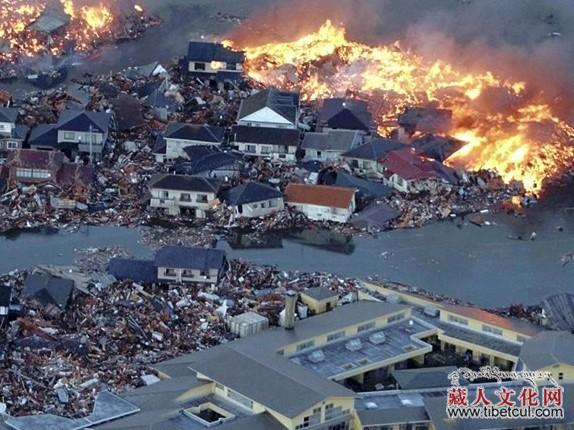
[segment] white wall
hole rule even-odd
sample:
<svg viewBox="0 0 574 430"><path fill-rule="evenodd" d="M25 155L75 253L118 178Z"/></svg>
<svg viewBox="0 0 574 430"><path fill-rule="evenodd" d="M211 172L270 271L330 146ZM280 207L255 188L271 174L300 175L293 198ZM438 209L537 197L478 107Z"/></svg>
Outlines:
<svg viewBox="0 0 574 430"><path fill-rule="evenodd" d="M219 275L218 270L212 269L203 274L198 270L185 269L175 268L158 267L158 279L161 280L179 282L188 282L209 283L213 284L217 283Z"/></svg>
<svg viewBox="0 0 574 430"><path fill-rule="evenodd" d="M150 206L156 208L163 208L168 209L170 214L174 215L179 214L181 208L194 208L198 210L196 214L197 217L204 217L206 211L210 210L209 202L215 199L216 197L215 193L204 193L189 191L172 190L157 188L152 188L151 191L152 198L150 202ZM206 196L206 202L197 201L199 196ZM182 200L182 195L189 195L190 201Z"/></svg>
<svg viewBox="0 0 574 430"><path fill-rule="evenodd" d="M214 74L220 72L232 72L241 73L243 69L243 65L240 63L235 63L236 67L235 69L228 68L230 63L218 62L201 62L189 61L188 67L188 71L195 73ZM195 67L196 64L201 64L205 65L205 70L196 70Z"/></svg>
<svg viewBox="0 0 574 430"><path fill-rule="evenodd" d="M85 144L89 144L91 134L92 144L97 145L101 145L104 141L104 135L105 134L93 131L92 133L87 132L83 132L67 131L59 128L58 133L58 143L67 142L74 143L78 143L81 139L81 142Z"/></svg>
<svg viewBox="0 0 574 430"><path fill-rule="evenodd" d="M329 221L341 223L346 223L354 211L354 201L350 207L345 209L337 208L332 208L318 205L287 203L306 215L310 220L319 221Z"/></svg>
<svg viewBox="0 0 574 430"><path fill-rule="evenodd" d="M321 150L319 151L315 149L305 149L305 159L307 160L330 161L334 161L338 160L343 152L341 151L329 151ZM320 151L320 156L319 154Z"/></svg>
<svg viewBox="0 0 574 430"><path fill-rule="evenodd" d="M11 136L14 128L15 128L15 124L7 122L0 122L0 135L9 136Z"/></svg>
<svg viewBox="0 0 574 430"><path fill-rule="evenodd" d="M252 126L276 128L280 128L297 129L297 124L289 121L268 107L265 107L238 120L238 125Z"/></svg>
<svg viewBox="0 0 574 430"><path fill-rule="evenodd" d="M241 218L252 218L265 216L276 211L283 210L284 206L283 198L279 197L279 198L253 203L242 205L242 213L239 212L239 207L233 207L233 212L236 217Z"/></svg>
<svg viewBox="0 0 574 430"><path fill-rule="evenodd" d="M296 159L296 155L297 147L293 146L287 146L287 153L284 152L285 148L282 146L263 144L259 144L243 142L234 142L234 144L238 146L238 150L248 155L265 157L280 160L284 160L293 161ZM249 151L248 149L249 145L255 147L255 152Z"/></svg>

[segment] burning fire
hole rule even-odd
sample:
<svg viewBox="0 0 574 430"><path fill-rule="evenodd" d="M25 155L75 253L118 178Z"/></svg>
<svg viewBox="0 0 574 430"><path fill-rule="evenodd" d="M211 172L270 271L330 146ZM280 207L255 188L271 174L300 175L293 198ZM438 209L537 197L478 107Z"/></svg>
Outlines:
<svg viewBox="0 0 574 430"><path fill-rule="evenodd" d="M401 49L398 43L391 46L371 46L348 40L345 30L327 21L319 30L294 41L282 43L270 43L257 46L241 46L228 41L231 46L245 51L246 59L245 70L251 78L269 86L301 90L303 98L310 100L349 95L367 99L382 134L390 123L396 124L397 115L409 106L428 106L452 110L453 125L447 134L468 143L446 161L449 165L470 170L490 169L497 171L506 182L521 181L528 192L537 193L541 190L545 179L555 177L571 166L574 159L574 149L571 143L574 136L574 128L554 115L551 106L530 91L527 83L499 79L492 72L466 73L449 64L439 61L430 63L411 52ZM511 100L504 109L485 108L485 99L493 90Z"/></svg>
<svg viewBox="0 0 574 430"><path fill-rule="evenodd" d="M61 54L69 43L75 43L75 51L86 52L93 48L98 41L111 33L114 17L111 8L103 3L87 6L78 6L75 0L60 0L61 10L54 9L52 21L56 21L62 24L60 28L50 28L51 22L44 28L35 24L41 22L42 14L47 11L48 0L39 0L32 3L28 0L0 0L0 61L14 62L23 57L30 57L47 52L57 55ZM2 49L2 40L6 46Z"/></svg>

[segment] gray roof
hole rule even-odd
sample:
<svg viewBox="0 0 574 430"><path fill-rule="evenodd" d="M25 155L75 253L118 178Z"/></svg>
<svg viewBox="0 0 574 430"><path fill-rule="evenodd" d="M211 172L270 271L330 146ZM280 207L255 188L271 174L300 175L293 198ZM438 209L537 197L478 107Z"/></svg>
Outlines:
<svg viewBox="0 0 574 430"><path fill-rule="evenodd" d="M319 301L328 299L334 297L338 297L338 294L326 287L315 287L313 288L309 288L303 291L302 293L314 299Z"/></svg>
<svg viewBox="0 0 574 430"><path fill-rule="evenodd" d="M219 249L205 248L198 248L175 246L167 246L158 250L155 257L155 263L157 267L180 268L202 270L216 269L219 270L223 268L225 263L225 252Z"/></svg>
<svg viewBox="0 0 574 430"><path fill-rule="evenodd" d="M526 366L531 370L538 370L552 365L563 364L574 366L574 334L567 331L545 331L527 340L523 345L519 357Z"/></svg>
<svg viewBox="0 0 574 430"><path fill-rule="evenodd" d="M224 46L220 43L207 42L201 41L189 41L187 57L189 61L207 62L218 61L229 63L243 63L244 59L244 54L241 52L234 51Z"/></svg>
<svg viewBox="0 0 574 430"><path fill-rule="evenodd" d="M204 124L170 123L168 126L164 134L164 138L169 139L174 139L189 140L220 144L223 142L225 134L225 129L221 127L212 126Z"/></svg>
<svg viewBox="0 0 574 430"><path fill-rule="evenodd" d="M234 142L272 145L295 146L299 146L300 136L300 132L297 130L284 128L262 127L238 126L234 126L232 129L233 138Z"/></svg>
<svg viewBox="0 0 574 430"><path fill-rule="evenodd" d="M267 413L263 413L255 415L239 420L234 420L228 423L222 425L216 428L223 430L285 430L285 427L278 422L274 417Z"/></svg>
<svg viewBox="0 0 574 430"><path fill-rule="evenodd" d="M14 108L4 107L0 107L0 122L7 122L15 124L17 120L19 113L18 109Z"/></svg>
<svg viewBox="0 0 574 430"><path fill-rule="evenodd" d="M378 161L382 160L389 152L397 149L401 149L407 146L398 141L390 139L376 138L370 142L353 149L343 154L344 157L348 158L369 160Z"/></svg>
<svg viewBox="0 0 574 430"><path fill-rule="evenodd" d="M25 297L32 298L45 305L49 304L53 304L63 308L67 305L72 293L74 286L74 281L67 279L58 278L50 275L40 274L29 274L25 280L23 293Z"/></svg>
<svg viewBox="0 0 574 430"><path fill-rule="evenodd" d="M362 141L362 135L359 131L353 130L328 130L327 132L319 133L305 133L304 136L302 146L303 149L313 149L323 151L336 151L345 152L351 149Z"/></svg>
<svg viewBox="0 0 574 430"><path fill-rule="evenodd" d="M266 107L269 108L290 122L295 124L299 118L297 118L299 107L299 93L283 91L274 88L270 88L252 95L242 101L239 111L238 117L240 120Z"/></svg>
<svg viewBox="0 0 574 430"><path fill-rule="evenodd" d="M399 217L400 216L400 212L384 202L375 202L352 217L351 222L355 227L368 229L371 228L383 229L388 227L389 222Z"/></svg>
<svg viewBox="0 0 574 430"><path fill-rule="evenodd" d="M248 182L235 187L229 190L225 194L224 199L227 204L231 206L237 206L245 204L269 200L273 199L282 198L283 194L275 188L269 185L256 182Z"/></svg>
<svg viewBox="0 0 574 430"><path fill-rule="evenodd" d="M99 131L103 133L107 132L110 126L111 116L109 113L88 111L68 110L64 110L60 115L57 125L58 129L82 132L88 132L90 125L93 127L93 131Z"/></svg>
<svg viewBox="0 0 574 430"><path fill-rule="evenodd" d="M319 117L318 122L322 125L335 129L361 130L368 131L373 128L373 121L366 102L358 100L338 98L324 100L323 105L319 113Z"/></svg>
<svg viewBox="0 0 574 430"><path fill-rule="evenodd" d="M400 406L402 407L390 408L382 408L359 410L358 413L362 426L383 426L397 424L413 423L426 422L430 421L425 408L422 406L416 406L412 407Z"/></svg>
<svg viewBox="0 0 574 430"><path fill-rule="evenodd" d="M453 366L443 366L445 367L421 368L416 369L394 370L392 371L392 375L397 382L399 387L406 390L413 389L418 389L437 388L450 386L450 381L447 376L452 372L457 370L457 367Z"/></svg>
<svg viewBox="0 0 574 430"><path fill-rule="evenodd" d="M555 330L567 330L574 331L574 294L568 293L555 294L544 299L542 305L548 320L548 325Z"/></svg>
<svg viewBox="0 0 574 430"><path fill-rule="evenodd" d="M177 175L165 175L154 179L150 184L150 188L184 191L202 192L209 193L218 193L222 182L214 179L197 176Z"/></svg>

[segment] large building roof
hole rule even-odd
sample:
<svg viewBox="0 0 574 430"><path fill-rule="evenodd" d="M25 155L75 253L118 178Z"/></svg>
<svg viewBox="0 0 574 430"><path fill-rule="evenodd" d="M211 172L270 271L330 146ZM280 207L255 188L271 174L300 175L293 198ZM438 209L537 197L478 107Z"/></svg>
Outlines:
<svg viewBox="0 0 574 430"><path fill-rule="evenodd" d="M567 365L574 366L574 334L567 331L546 331L540 333L536 336L527 340L523 345L519 357L526 366L531 370L537 370L555 365Z"/></svg>
<svg viewBox="0 0 574 430"><path fill-rule="evenodd" d="M285 190L285 201L292 204L308 204L327 207L332 207L345 209L349 207L355 195L356 190L352 188L330 186L301 184L290 183Z"/></svg>

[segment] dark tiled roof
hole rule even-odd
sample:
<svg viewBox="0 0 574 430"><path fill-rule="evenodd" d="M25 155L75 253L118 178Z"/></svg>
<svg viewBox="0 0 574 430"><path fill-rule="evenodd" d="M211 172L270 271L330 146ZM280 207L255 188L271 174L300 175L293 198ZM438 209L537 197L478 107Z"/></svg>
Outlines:
<svg viewBox="0 0 574 430"><path fill-rule="evenodd" d="M239 112L238 118L242 119L266 107L269 108L287 120L294 124L298 121L297 115L299 107L299 93L281 91L274 88L270 88L252 95L242 101Z"/></svg>
<svg viewBox="0 0 574 430"><path fill-rule="evenodd" d="M212 145L193 145L191 146L187 146L184 151L191 161L199 160L207 156L222 152L220 148L216 146Z"/></svg>
<svg viewBox="0 0 574 430"><path fill-rule="evenodd" d="M5 285L1 285L0 288L0 306L7 306L10 304L12 289L12 287Z"/></svg>
<svg viewBox="0 0 574 430"><path fill-rule="evenodd" d="M127 131L140 126L144 124L143 111L142 106L139 100L129 95L121 93L113 101L113 107L118 129L121 131Z"/></svg>
<svg viewBox="0 0 574 430"><path fill-rule="evenodd" d="M189 191L213 193L217 193L220 189L221 181L196 176L176 175L166 175L151 183L150 188L154 188L183 191Z"/></svg>
<svg viewBox="0 0 574 430"><path fill-rule="evenodd" d="M159 134L156 138L156 139L152 148L152 153L155 154L166 154L166 142L163 136L164 135Z"/></svg>
<svg viewBox="0 0 574 430"><path fill-rule="evenodd" d="M235 154L231 153L217 153L211 154L196 160L194 163L192 160L191 174L195 174L194 175L213 171L221 168L230 167L241 161L241 157Z"/></svg>
<svg viewBox="0 0 574 430"><path fill-rule="evenodd" d="M165 139L173 139L190 140L214 143L222 143L225 135L225 128L207 125L203 125L179 123L172 123L167 128L164 134Z"/></svg>
<svg viewBox="0 0 574 430"><path fill-rule="evenodd" d="M417 130L428 133L447 132L451 128L452 114L451 110L419 107L412 107L406 109L404 113L399 116L398 121L400 126L413 130Z"/></svg>
<svg viewBox="0 0 574 430"><path fill-rule="evenodd" d="M225 252L219 249L205 248L199 248L171 246L161 248L156 254L155 259L156 266L160 267L181 268L201 270L218 269L223 269L225 262Z"/></svg>
<svg viewBox="0 0 574 430"><path fill-rule="evenodd" d="M234 142L273 145L299 146L300 134L299 130L265 127L234 126L232 130Z"/></svg>
<svg viewBox="0 0 574 430"><path fill-rule="evenodd" d="M329 128L339 129L358 130L369 131L374 127L372 117L368 109L367 103L363 101L339 98L334 98L325 100L319 114L319 123Z"/></svg>
<svg viewBox="0 0 574 430"><path fill-rule="evenodd" d="M443 162L453 154L464 146L466 143L457 139L428 134L414 141L413 140L413 145L421 155Z"/></svg>
<svg viewBox="0 0 574 430"><path fill-rule="evenodd" d="M336 172L336 179L333 185L343 187L354 188L358 190L358 195L361 197L386 197L394 193L394 189L383 184L359 178L342 171Z"/></svg>
<svg viewBox="0 0 574 430"><path fill-rule="evenodd" d="M64 110L60 115L57 125L59 129L82 132L88 132L90 125L92 126L94 131L99 131L103 133L107 132L109 128L111 119L111 115L103 112L82 111L70 110Z"/></svg>
<svg viewBox="0 0 574 430"><path fill-rule="evenodd" d="M285 201L294 204L309 204L327 207L344 208L348 208L354 198L356 190L351 188L328 186L290 183L285 190Z"/></svg>
<svg viewBox="0 0 574 430"><path fill-rule="evenodd" d="M21 124L17 124L13 130L12 137L16 139L22 140L26 140L26 136L27 138L29 131L30 133L30 128L26 126Z"/></svg>
<svg viewBox="0 0 574 430"><path fill-rule="evenodd" d="M36 146L49 147L53 147L57 145L57 137L58 133L57 128L55 124L39 124L32 128L28 141L30 145Z"/></svg>
<svg viewBox="0 0 574 430"><path fill-rule="evenodd" d="M14 124L16 123L19 115L19 112L17 108L0 107L0 122L6 122Z"/></svg>
<svg viewBox="0 0 574 430"><path fill-rule="evenodd" d="M31 274L26 277L23 293L27 297L34 298L44 305L53 304L63 308L66 306L71 296L74 286L74 281L41 274Z"/></svg>
<svg viewBox="0 0 574 430"><path fill-rule="evenodd" d="M229 63L243 63L244 59L244 54L241 52L236 52L224 47L222 44L218 43L190 41L188 47L188 52L187 56L190 61L206 62L217 61Z"/></svg>
<svg viewBox="0 0 574 430"><path fill-rule="evenodd" d="M228 190L225 194L224 199L229 206L237 206L245 204L274 199L283 197L282 193L274 187L268 185L255 182L249 182Z"/></svg>
<svg viewBox="0 0 574 430"><path fill-rule="evenodd" d="M343 154L343 157L350 158L367 160L380 161L391 151L405 147L405 145L398 141L390 139L377 138L368 143L362 145Z"/></svg>
<svg viewBox="0 0 574 430"><path fill-rule="evenodd" d="M152 283L157 282L157 269L153 261L128 259L124 258L114 258L109 261L108 272L119 280L130 280L141 283Z"/></svg>
<svg viewBox="0 0 574 430"><path fill-rule="evenodd" d="M387 227L389 222L399 217L401 213L387 204L382 202L376 202L364 209L353 218L350 222L357 228L373 228L383 229Z"/></svg>

